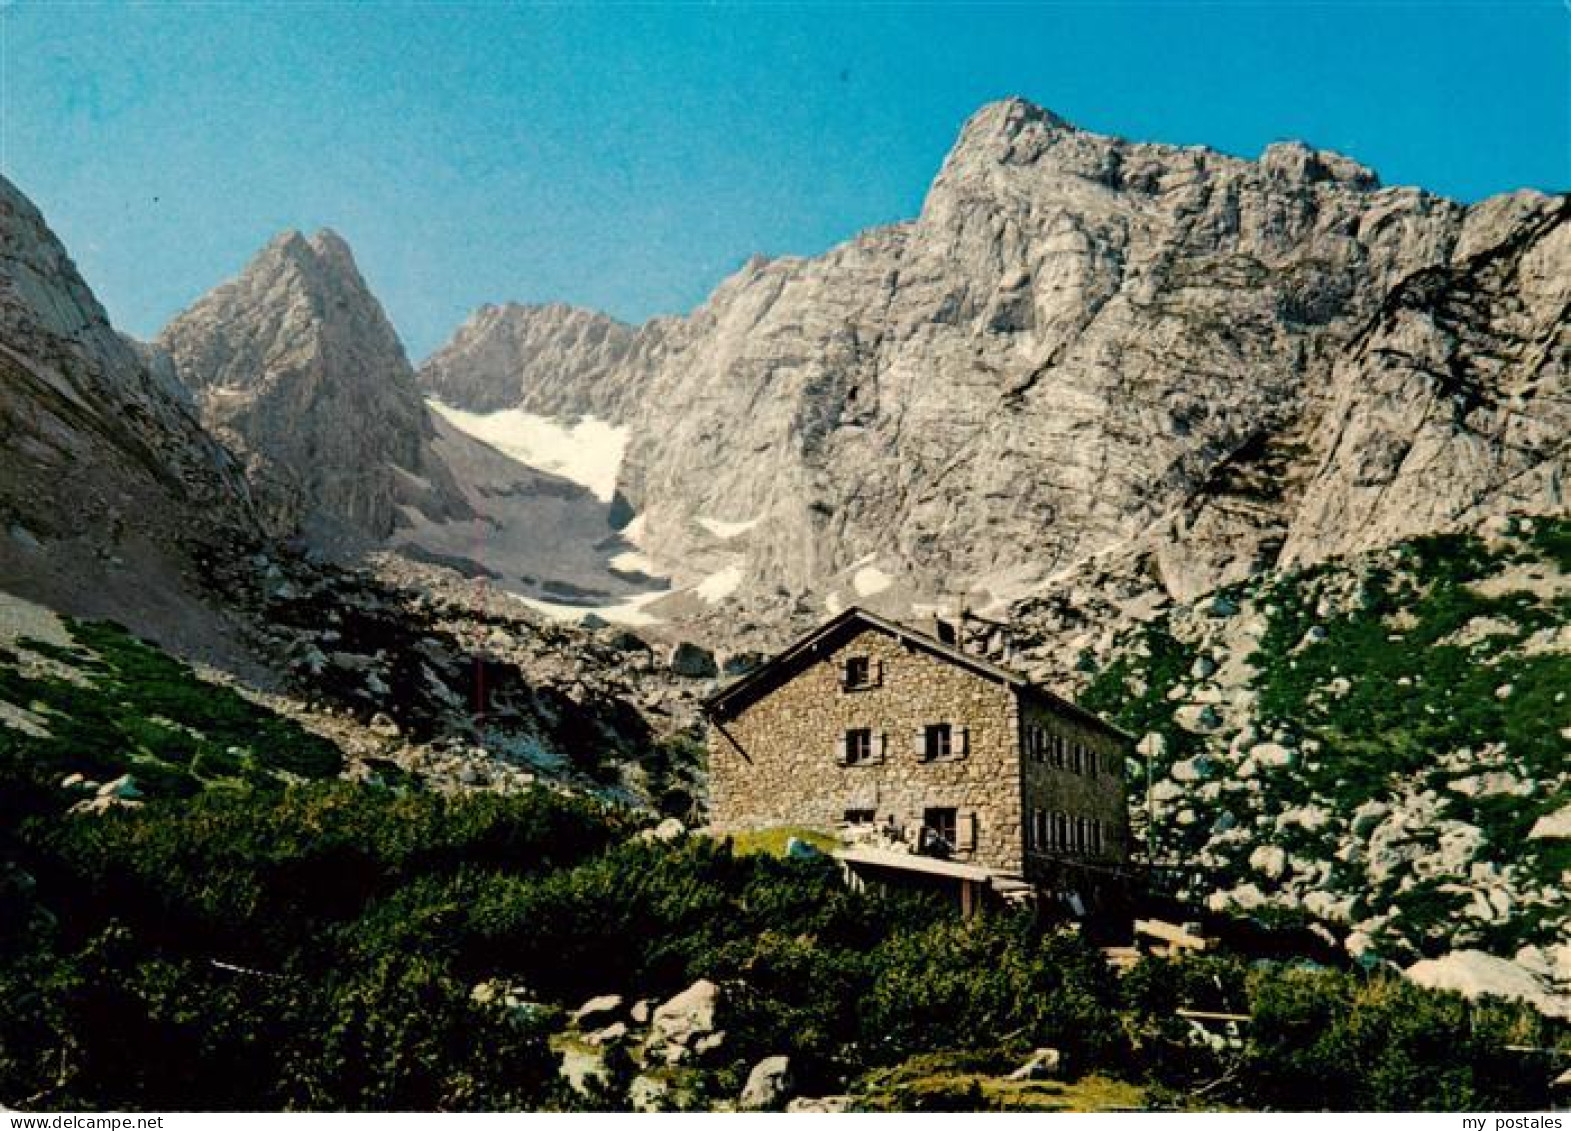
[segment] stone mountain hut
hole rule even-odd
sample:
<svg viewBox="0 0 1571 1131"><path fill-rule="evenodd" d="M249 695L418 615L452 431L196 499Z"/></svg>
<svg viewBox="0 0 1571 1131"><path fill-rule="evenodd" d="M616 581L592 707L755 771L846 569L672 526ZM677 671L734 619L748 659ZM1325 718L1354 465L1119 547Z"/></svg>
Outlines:
<svg viewBox="0 0 1571 1131"><path fill-rule="evenodd" d="M845 847L836 854L856 878L956 889L967 909L989 892L1014 900L1055 893L1075 906L1122 870L1130 847L1123 772L1132 737L1018 673L963 648L954 626L938 622L941 639L857 608L850 608L708 699L712 823L716 833L796 825L838 834Z"/></svg>

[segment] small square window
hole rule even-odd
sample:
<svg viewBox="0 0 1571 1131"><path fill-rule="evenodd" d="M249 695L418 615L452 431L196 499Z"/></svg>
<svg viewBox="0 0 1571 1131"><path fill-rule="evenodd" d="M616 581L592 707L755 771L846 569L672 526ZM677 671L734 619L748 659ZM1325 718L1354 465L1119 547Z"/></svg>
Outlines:
<svg viewBox="0 0 1571 1131"><path fill-rule="evenodd" d="M858 827L864 827L874 825L876 816L875 810L859 808L855 809L845 809L844 814L844 823L849 826Z"/></svg>
<svg viewBox="0 0 1571 1131"><path fill-rule="evenodd" d="M927 725L924 732L924 756L928 761L949 758L953 748L951 724L946 723Z"/></svg>
<svg viewBox="0 0 1571 1131"><path fill-rule="evenodd" d="M849 689L862 688L871 685L871 665L868 657L858 656L846 658L844 670L844 686Z"/></svg>
<svg viewBox="0 0 1571 1131"><path fill-rule="evenodd" d="M867 728L856 728L845 731L844 746L845 753L844 760L847 765L857 765L871 761L873 753L872 731Z"/></svg>

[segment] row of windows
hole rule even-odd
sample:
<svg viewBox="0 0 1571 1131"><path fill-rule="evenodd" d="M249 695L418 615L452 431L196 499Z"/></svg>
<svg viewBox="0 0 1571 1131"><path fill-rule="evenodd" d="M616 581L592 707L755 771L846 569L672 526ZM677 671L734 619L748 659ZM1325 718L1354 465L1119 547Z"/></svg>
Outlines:
<svg viewBox="0 0 1571 1131"><path fill-rule="evenodd" d="M942 761L966 756L969 752L969 729L947 723L932 723L917 729L912 737L912 752L920 761ZM888 754L889 734L865 727L847 729L840 738L837 759L843 765L858 765L884 762Z"/></svg>
<svg viewBox="0 0 1571 1131"><path fill-rule="evenodd" d="M1041 852L1067 852L1100 855L1103 850L1103 824L1098 818L1076 817L1065 813L1036 808L1031 811L1027 834L1028 847Z"/></svg>
<svg viewBox="0 0 1571 1131"><path fill-rule="evenodd" d="M1026 737L1028 753L1032 762L1093 777L1099 773L1097 752L1061 734L1054 733L1039 725L1028 726Z"/></svg>

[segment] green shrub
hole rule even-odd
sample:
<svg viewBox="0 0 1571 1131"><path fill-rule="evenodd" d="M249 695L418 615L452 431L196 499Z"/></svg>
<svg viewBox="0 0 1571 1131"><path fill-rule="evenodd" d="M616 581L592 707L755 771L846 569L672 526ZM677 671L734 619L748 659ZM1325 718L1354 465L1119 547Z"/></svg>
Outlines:
<svg viewBox="0 0 1571 1131"><path fill-rule="evenodd" d="M1120 1029L1116 1019L1117 993L1111 972L1099 952L1074 933L1046 933L1026 915L998 916L936 922L926 929L892 936L874 957L875 973L863 1007L863 1045L874 1060L887 1063L927 1051L986 1048L1017 1040L1025 1047L1052 1046L1063 1051L1077 1071L1108 1061L1120 1047Z"/></svg>

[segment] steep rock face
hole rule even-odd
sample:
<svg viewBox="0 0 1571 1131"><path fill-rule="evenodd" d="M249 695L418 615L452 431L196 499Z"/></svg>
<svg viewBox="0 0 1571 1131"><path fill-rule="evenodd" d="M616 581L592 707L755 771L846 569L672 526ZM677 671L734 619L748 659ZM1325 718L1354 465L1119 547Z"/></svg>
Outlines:
<svg viewBox="0 0 1571 1131"><path fill-rule="evenodd" d="M423 363L418 374L422 389L445 403L477 413L516 408L545 415L570 416L604 410L596 386L597 378L618 368L629 358L637 335L636 329L600 313L558 304L535 306L510 304L481 306L459 329L452 340Z"/></svg>
<svg viewBox="0 0 1571 1131"><path fill-rule="evenodd" d="M181 379L195 392L204 421L247 459L247 473L283 525L294 511L317 543L334 548L381 542L405 521L402 506L433 516L465 508L445 468L428 453L433 429L399 338L360 275L348 246L335 234L324 230L309 238L289 231L270 243L235 280L218 287L169 324L154 345L168 354Z"/></svg>
<svg viewBox="0 0 1571 1131"><path fill-rule="evenodd" d="M200 650L211 622L185 575L192 569L191 555L200 544L257 537L258 528L245 481L233 457L203 431L183 390L167 371L145 366L136 348L119 335L36 207L10 181L0 180L0 446L0 588L82 615L115 617L141 630Z"/></svg>
<svg viewBox="0 0 1571 1131"><path fill-rule="evenodd" d="M751 576L800 592L870 556L920 596L998 597L1141 532L1203 487L1221 462L1315 409L1333 353L1404 273L1444 259L1458 233L1459 209L1411 190L1379 190L1366 169L1298 146L1275 146L1256 164L1196 150L1129 144L1084 133L1016 101L986 108L967 127L915 223L867 236L820 259L769 264L731 282L687 328L691 336L656 374L633 436L625 493L647 511L650 550L680 555L683 520L694 514L740 520L761 516L749 565Z"/></svg>
<svg viewBox="0 0 1571 1131"><path fill-rule="evenodd" d="M1463 207L1410 188L1384 188L1356 162L1295 143L1273 145L1254 163L1200 149L1130 143L1081 131L1017 99L984 107L967 125L915 221L869 232L815 259L753 260L691 316L643 326L618 359L541 352L539 366L506 365L505 387L536 411L598 411L632 430L620 488L635 511L638 546L685 584L726 579L708 594L770 617L794 608L804 618L853 599L899 609L930 601L996 604L1031 591L1091 556L1142 541L1159 585L1181 598L1273 565L1324 453L1319 421L1356 374L1340 357L1399 282L1415 272L1447 266L1478 224ZM456 342L444 355L443 382L457 388L464 363Z"/></svg>
<svg viewBox="0 0 1571 1131"><path fill-rule="evenodd" d="M1472 525L1494 513L1565 514L1569 507L1566 482L1571 443L1571 200L1525 193L1483 204L1469 213L1459 253L1450 262L1416 272L1391 292L1370 324L1337 363L1332 383L1336 395L1321 421L1315 447L1325 453L1294 521L1286 550L1288 560L1318 560L1331 554L1380 546L1419 532Z"/></svg>

